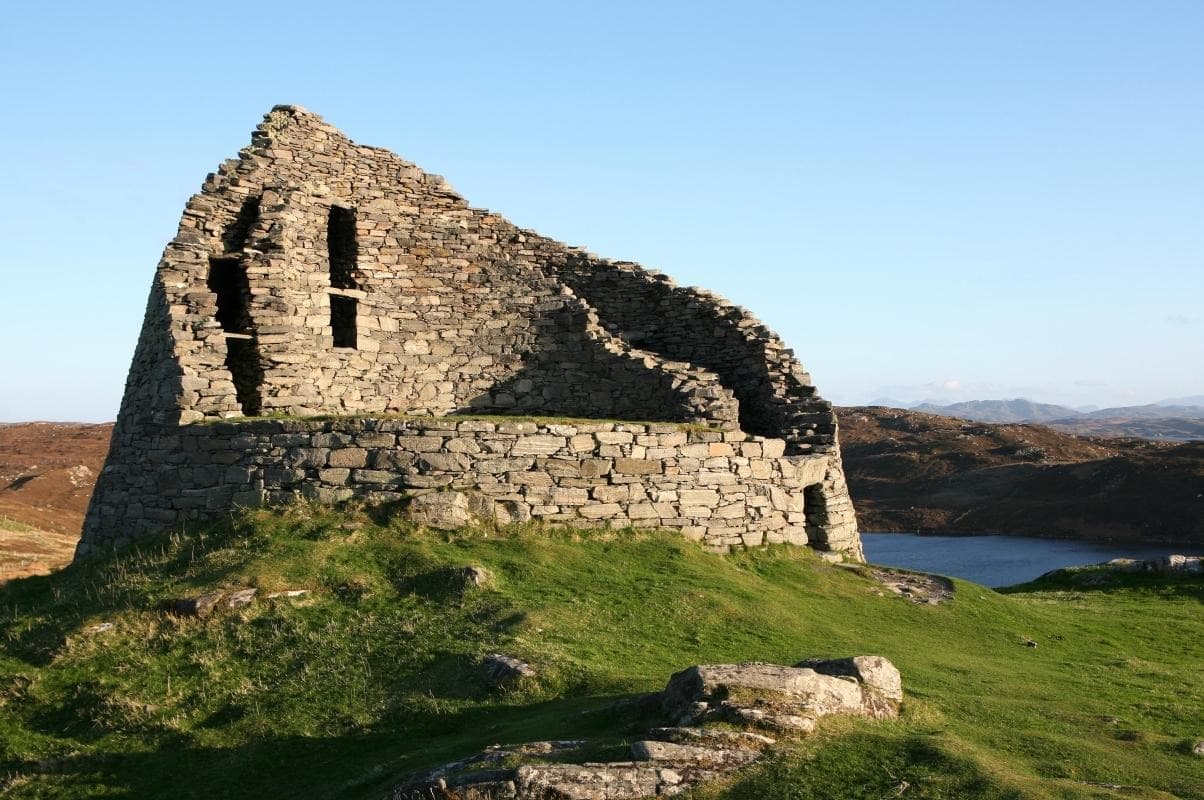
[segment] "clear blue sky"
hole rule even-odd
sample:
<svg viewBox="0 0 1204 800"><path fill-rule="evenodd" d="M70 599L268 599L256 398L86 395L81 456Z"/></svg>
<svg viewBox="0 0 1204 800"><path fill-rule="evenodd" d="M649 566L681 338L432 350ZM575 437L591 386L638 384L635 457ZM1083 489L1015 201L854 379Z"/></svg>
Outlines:
<svg viewBox="0 0 1204 800"><path fill-rule="evenodd" d="M610 257L631 259L717 291L754 310L794 347L826 396L841 402L1026 396L1050 402L1117 404L1204 393L1204 2L1076 2L572 3L18 2L0 15L0 377L0 420L113 418L154 268L188 198L221 160L235 155L263 114L275 103L303 104L363 143L386 147L446 178L475 205L496 209L517 223Z"/></svg>

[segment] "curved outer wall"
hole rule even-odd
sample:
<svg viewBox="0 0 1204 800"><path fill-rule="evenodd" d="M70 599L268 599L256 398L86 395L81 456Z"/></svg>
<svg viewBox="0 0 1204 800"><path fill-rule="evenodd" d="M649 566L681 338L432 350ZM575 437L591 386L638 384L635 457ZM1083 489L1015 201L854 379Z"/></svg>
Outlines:
<svg viewBox="0 0 1204 800"><path fill-rule="evenodd" d="M496 214L471 207L442 180L382 149L356 145L318 117L297 107L281 106L269 113L237 160L226 161L187 204L177 237L167 246L156 273L109 454L87 516L79 552L127 541L215 511L179 498L202 487L166 483L162 471L212 467L206 454L182 452L181 427L249 414L442 416L465 412L689 422L783 440L786 457L822 459L824 466L809 509L812 544L859 553L855 519L841 469L835 417L789 349L748 312L706 292L682 287L635 264L609 261L514 226ZM234 323L214 279L221 270L244 277L238 321ZM339 341L336 316L349 304L354 307L354 346ZM348 252L351 265L336 265Z"/></svg>

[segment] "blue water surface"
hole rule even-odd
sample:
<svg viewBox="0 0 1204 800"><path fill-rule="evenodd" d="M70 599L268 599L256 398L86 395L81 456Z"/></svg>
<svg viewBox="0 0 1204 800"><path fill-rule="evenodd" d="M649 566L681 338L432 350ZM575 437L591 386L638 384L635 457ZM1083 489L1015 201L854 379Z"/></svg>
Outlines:
<svg viewBox="0 0 1204 800"><path fill-rule="evenodd" d="M863 533L862 538L867 560L871 563L935 573L964 579L992 587L1008 586L1029 581L1048 571L1069 566L1097 563L1120 557L1144 559L1158 558L1169 554L1200 555L1199 548L1186 545L1147 545L992 535L958 536L921 536L910 534Z"/></svg>

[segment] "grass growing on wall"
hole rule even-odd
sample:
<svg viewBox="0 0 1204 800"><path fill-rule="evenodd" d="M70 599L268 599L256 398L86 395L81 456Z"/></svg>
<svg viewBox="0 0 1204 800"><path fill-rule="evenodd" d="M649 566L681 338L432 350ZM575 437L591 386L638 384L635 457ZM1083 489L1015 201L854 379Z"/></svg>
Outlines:
<svg viewBox="0 0 1204 800"><path fill-rule="evenodd" d="M497 424L529 423L543 426L552 425L629 425L643 426L658 425L670 425L680 430L700 432L708 431L721 432L725 430L722 426L698 422L648 421L553 416L486 414L413 415L396 413L319 414L302 416L280 412L270 412L255 416L238 416L221 419L207 419L195 424L214 425L224 423L242 424L265 420L311 422L327 422L373 420L393 420L418 423L472 421L483 421Z"/></svg>
<svg viewBox="0 0 1204 800"><path fill-rule="evenodd" d="M1193 737L1204 737L1204 594L1199 579L1137 577L1119 586L1092 590L1037 585L1007 595L958 580L956 600L942 607L918 606L889 594L860 571L829 566L804 548L781 547L720 557L669 534L520 530L437 534L364 516L300 507L281 512L251 512L178 536L0 587L0 780L7 797L378 798L409 771L468 754L488 744L592 736L616 753L654 723L630 699L662 688L670 674L693 663L753 660L792 663L805 657L881 653L901 669L907 696L901 720L885 723L835 721L728 783L699 792L707 798L991 798L1204 797L1204 760L1189 754ZM266 601L204 620L180 620L163 611L169 601L213 588L310 589L306 598ZM479 658L497 649L532 662L540 676L506 693L490 689L480 675ZM483 565L496 576L491 588L465 591L454 576L456 566ZM88 634L87 627L114 622L112 631Z"/></svg>

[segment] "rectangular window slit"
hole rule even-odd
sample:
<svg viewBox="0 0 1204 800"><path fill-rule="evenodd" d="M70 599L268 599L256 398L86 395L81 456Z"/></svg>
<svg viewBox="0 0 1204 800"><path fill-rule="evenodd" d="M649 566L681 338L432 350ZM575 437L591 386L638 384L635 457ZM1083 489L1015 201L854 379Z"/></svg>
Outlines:
<svg viewBox="0 0 1204 800"><path fill-rule="evenodd" d="M356 231L356 212L354 208L331 205L328 218L327 238L330 284L332 290L330 297L331 316L330 321L333 337L333 346L341 348L357 348L357 299L341 294L338 290L358 290L359 286L356 277L358 246Z"/></svg>
<svg viewBox="0 0 1204 800"><path fill-rule="evenodd" d="M330 298L331 314L331 326L333 334L333 344L336 347L353 348L357 347L357 332L356 328L357 300L351 297L332 294Z"/></svg>
<svg viewBox="0 0 1204 800"><path fill-rule="evenodd" d="M222 258L210 257L207 287L216 295L216 319L227 337L225 365L235 386L236 399L245 416L257 416L260 412L262 403L261 392L264 374L257 341L255 337L250 312L250 289L245 267L238 258Z"/></svg>

